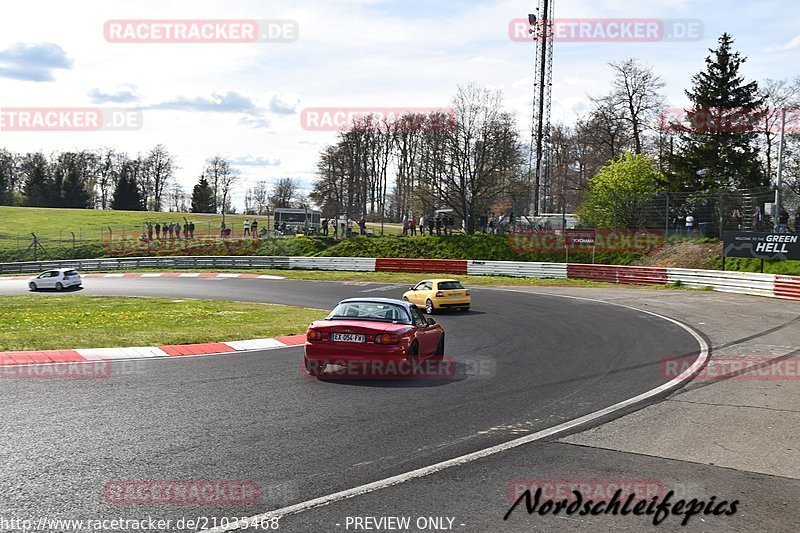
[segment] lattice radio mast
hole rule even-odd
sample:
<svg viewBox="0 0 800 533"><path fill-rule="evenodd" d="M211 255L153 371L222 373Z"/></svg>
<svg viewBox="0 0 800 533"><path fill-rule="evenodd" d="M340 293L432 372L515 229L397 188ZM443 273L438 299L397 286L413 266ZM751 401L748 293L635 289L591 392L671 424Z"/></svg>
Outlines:
<svg viewBox="0 0 800 533"><path fill-rule="evenodd" d="M535 217L540 214L540 192L543 173L542 169L544 149L544 143L549 141L552 91L553 29L554 0L540 0L535 14L529 14L530 33L535 43L535 64L533 109L530 156L529 163L529 172L533 171L534 185L534 202L533 209ZM533 160L535 152L535 167Z"/></svg>

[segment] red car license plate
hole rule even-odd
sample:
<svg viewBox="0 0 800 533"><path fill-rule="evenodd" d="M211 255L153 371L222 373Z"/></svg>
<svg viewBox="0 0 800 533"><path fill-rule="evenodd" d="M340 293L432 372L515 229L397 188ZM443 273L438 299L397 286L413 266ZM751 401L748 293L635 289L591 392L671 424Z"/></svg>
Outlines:
<svg viewBox="0 0 800 533"><path fill-rule="evenodd" d="M332 340L338 342L365 343L365 335L348 334L334 333L332 336Z"/></svg>

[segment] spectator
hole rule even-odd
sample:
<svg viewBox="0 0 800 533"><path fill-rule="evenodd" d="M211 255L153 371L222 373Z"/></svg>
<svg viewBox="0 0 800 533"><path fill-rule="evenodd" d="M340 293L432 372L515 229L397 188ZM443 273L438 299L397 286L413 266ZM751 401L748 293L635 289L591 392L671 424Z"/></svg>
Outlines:
<svg viewBox="0 0 800 533"><path fill-rule="evenodd" d="M676 215L675 220L675 235L677 236L682 234L683 229L685 222L685 216L680 213Z"/></svg>
<svg viewBox="0 0 800 533"><path fill-rule="evenodd" d="M254 218L252 222L251 223L251 235L254 239L259 237L258 230L258 223L257 219ZM191 232L191 227L190 230Z"/></svg>
<svg viewBox="0 0 800 533"><path fill-rule="evenodd" d="M347 232L346 234L348 238L352 236L353 232L354 225L354 221L350 218L347 219L346 228Z"/></svg>
<svg viewBox="0 0 800 533"><path fill-rule="evenodd" d="M273 227L275 235L277 235L279 232L280 228L280 224L277 218L276 218L274 222L274 227Z"/></svg>
<svg viewBox="0 0 800 533"><path fill-rule="evenodd" d="M405 217L403 221L402 232L402 236L407 236L410 227L410 223L407 217Z"/></svg>
<svg viewBox="0 0 800 533"><path fill-rule="evenodd" d="M694 227L694 223L695 221L693 216L691 212L688 212L685 218L686 235L688 236L692 236Z"/></svg>
<svg viewBox="0 0 800 533"><path fill-rule="evenodd" d="M360 230L360 234L362 235L366 235L366 220L363 214L358 223Z"/></svg>
<svg viewBox="0 0 800 533"><path fill-rule="evenodd" d="M492 213L488 223L489 227L489 233L491 234L496 234L497 219L494 213Z"/></svg>
<svg viewBox="0 0 800 533"><path fill-rule="evenodd" d="M145 230L143 228L143 231L141 237L141 241L144 242L148 242L148 240L147 235Z"/></svg>
<svg viewBox="0 0 800 533"><path fill-rule="evenodd" d="M194 225L193 221L190 221L189 224L189 238L193 240L194 238L195 225Z"/></svg>
<svg viewBox="0 0 800 533"><path fill-rule="evenodd" d="M243 223L243 227L244 231L243 236L249 236L250 234L250 224L249 219L246 218Z"/></svg>
<svg viewBox="0 0 800 533"><path fill-rule="evenodd" d="M338 225L336 219L332 219L330 222L330 223L333 228L333 235L335 239L338 238Z"/></svg>
<svg viewBox="0 0 800 533"><path fill-rule="evenodd" d="M327 218L323 218L321 221L321 227L322 235L327 236L328 236L329 232L329 222Z"/></svg>
<svg viewBox="0 0 800 533"><path fill-rule="evenodd" d="M420 235L424 237L425 233L426 223L424 215L420 217L419 222Z"/></svg>
<svg viewBox="0 0 800 533"><path fill-rule="evenodd" d="M753 216L754 227L755 231L763 231L764 227L764 215L762 211L761 212L761 207L757 205L755 209L754 218Z"/></svg>
<svg viewBox="0 0 800 533"><path fill-rule="evenodd" d="M487 234L488 218L486 214L487 213L484 213L480 215L479 221L480 229L483 234Z"/></svg>
<svg viewBox="0 0 800 533"><path fill-rule="evenodd" d="M741 211L737 208L732 212L732 217L735 223L736 223L737 229L741 230L742 228L743 217Z"/></svg>
<svg viewBox="0 0 800 533"><path fill-rule="evenodd" d="M146 223L147 227L147 237L148 241L151 241L153 236L153 226L152 222L148 222Z"/></svg>
<svg viewBox="0 0 800 533"><path fill-rule="evenodd" d="M418 222L416 217L414 216L413 215L410 221L410 230L411 236L416 236L416 232L417 224Z"/></svg>
<svg viewBox="0 0 800 533"><path fill-rule="evenodd" d="M441 216L437 216L435 222L436 234L437 236L441 236L443 222Z"/></svg>
<svg viewBox="0 0 800 533"><path fill-rule="evenodd" d="M777 232L788 232L788 228L789 214L787 210L783 207L782 207L779 214L779 223L777 227Z"/></svg>
<svg viewBox="0 0 800 533"><path fill-rule="evenodd" d="M429 218L427 222L430 237L431 236L433 236L434 232L434 230L435 222L433 218Z"/></svg>
<svg viewBox="0 0 800 533"><path fill-rule="evenodd" d="M184 239L188 239L189 237L189 226L188 221L185 221L184 225L183 226L183 235Z"/></svg>
<svg viewBox="0 0 800 533"><path fill-rule="evenodd" d="M160 237L161 225L158 223L155 224L155 229L156 239L160 241Z"/></svg>
<svg viewBox="0 0 800 533"><path fill-rule="evenodd" d="M284 235L286 234L287 230L287 226L286 222L282 222L280 226L281 234Z"/></svg>

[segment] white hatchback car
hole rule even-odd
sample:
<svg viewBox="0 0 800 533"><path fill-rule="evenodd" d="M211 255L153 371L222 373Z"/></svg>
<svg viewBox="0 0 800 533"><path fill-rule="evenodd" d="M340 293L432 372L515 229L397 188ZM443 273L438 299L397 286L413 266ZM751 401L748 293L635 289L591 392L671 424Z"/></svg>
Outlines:
<svg viewBox="0 0 800 533"><path fill-rule="evenodd" d="M48 270L30 279L29 284L30 290L34 291L39 289L52 288L56 289L60 291L70 287L80 287L82 284L82 279L79 273L75 269L65 268Z"/></svg>

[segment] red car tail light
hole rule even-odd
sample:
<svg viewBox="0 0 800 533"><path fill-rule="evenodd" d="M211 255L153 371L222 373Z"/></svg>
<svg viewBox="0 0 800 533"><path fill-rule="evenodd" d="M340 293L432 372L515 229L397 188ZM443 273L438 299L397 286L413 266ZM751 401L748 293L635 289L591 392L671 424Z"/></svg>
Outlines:
<svg viewBox="0 0 800 533"><path fill-rule="evenodd" d="M306 337L308 341L317 341L322 340L322 333L318 331L313 329L309 329L306 334Z"/></svg>
<svg viewBox="0 0 800 533"><path fill-rule="evenodd" d="M388 334L384 334L380 335L375 335L375 343L379 344L390 345L399 343L399 338L392 336Z"/></svg>
<svg viewBox="0 0 800 533"><path fill-rule="evenodd" d="M439 291L435 293L435 297L444 297L444 293L441 291Z"/></svg>

